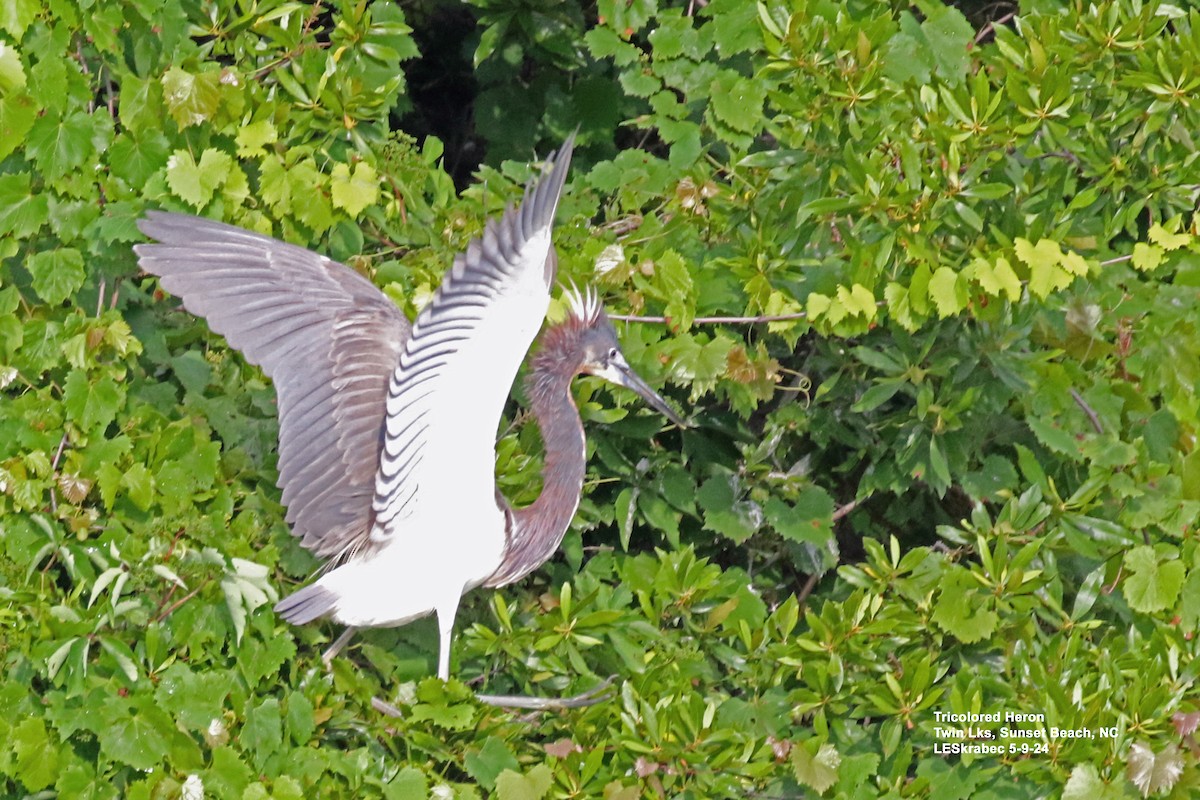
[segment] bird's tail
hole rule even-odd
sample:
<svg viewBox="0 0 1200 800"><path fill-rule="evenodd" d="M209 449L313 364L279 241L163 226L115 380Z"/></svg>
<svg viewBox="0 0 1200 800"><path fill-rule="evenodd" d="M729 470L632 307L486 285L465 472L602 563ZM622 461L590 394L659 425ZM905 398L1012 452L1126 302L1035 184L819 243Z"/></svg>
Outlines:
<svg viewBox="0 0 1200 800"><path fill-rule="evenodd" d="M293 593L277 603L274 607L275 611L292 624L304 624L330 613L335 609L337 596L319 583L308 586Z"/></svg>

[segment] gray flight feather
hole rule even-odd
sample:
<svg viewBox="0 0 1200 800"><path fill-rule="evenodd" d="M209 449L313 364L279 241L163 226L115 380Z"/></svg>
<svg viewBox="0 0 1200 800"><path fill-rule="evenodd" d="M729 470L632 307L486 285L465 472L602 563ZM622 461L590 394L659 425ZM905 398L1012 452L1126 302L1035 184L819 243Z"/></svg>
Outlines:
<svg viewBox="0 0 1200 800"><path fill-rule="evenodd" d="M368 280L347 267L302 248L232 226L192 216L152 211L137 224L144 234L160 243L134 247L144 271L159 276L162 288L181 298L186 309L199 317L275 381L279 407L279 484L292 531L306 548L321 557L337 555L367 536L373 522L372 503L388 381L411 327L399 309Z"/></svg>

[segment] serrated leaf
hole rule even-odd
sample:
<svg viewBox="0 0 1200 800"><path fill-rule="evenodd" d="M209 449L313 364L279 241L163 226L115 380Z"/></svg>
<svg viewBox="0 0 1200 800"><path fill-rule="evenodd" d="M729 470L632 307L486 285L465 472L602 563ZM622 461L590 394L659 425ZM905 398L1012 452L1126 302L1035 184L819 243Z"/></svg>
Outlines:
<svg viewBox="0 0 1200 800"><path fill-rule="evenodd" d="M263 153L267 145L277 142L278 135L275 127L270 120L264 119L240 127L235 139L238 148L237 155L243 158L249 158L257 156Z"/></svg>
<svg viewBox="0 0 1200 800"><path fill-rule="evenodd" d="M712 112L718 120L736 131L749 134L757 132L763 123L762 106L765 99L765 88L758 82L741 76L736 72L727 69L721 71L709 87Z"/></svg>
<svg viewBox="0 0 1200 800"><path fill-rule="evenodd" d="M158 674L154 698L158 706L172 715L187 729L193 731L202 731L222 715L225 699L232 687L231 674L213 669L203 672L195 672L187 666L177 663Z"/></svg>
<svg viewBox="0 0 1200 800"><path fill-rule="evenodd" d="M31 192L29 173L19 174L0 176L0 235L11 234L18 238L25 238L37 232L48 220L48 197L44 194Z"/></svg>
<svg viewBox="0 0 1200 800"><path fill-rule="evenodd" d="M124 390L106 375L91 381L83 370L75 370L68 377L65 383L63 399L67 417L85 431L93 431L105 428L114 419L124 400Z"/></svg>
<svg viewBox="0 0 1200 800"><path fill-rule="evenodd" d="M957 272L946 267L940 267L933 274L928 284L929 296L933 301L939 316L944 318L957 313L965 308L967 300L966 292L960 287Z"/></svg>
<svg viewBox="0 0 1200 800"><path fill-rule="evenodd" d="M188 150L176 150L167 161L166 179L173 193L199 210L210 202L216 189L224 183L233 165L229 155L210 148L203 151L199 164L194 159Z"/></svg>
<svg viewBox="0 0 1200 800"><path fill-rule="evenodd" d="M1143 742L1135 742L1130 749L1126 774L1145 798L1152 794L1167 793L1173 788L1183 774L1185 762L1179 749L1174 743L1167 744L1161 752L1156 754L1150 746Z"/></svg>
<svg viewBox="0 0 1200 800"><path fill-rule="evenodd" d="M691 327L691 323L694 316L694 304L695 290L691 274L683 257L669 249L658 258L655 264L655 283L661 295L666 301L665 313L680 330L686 330Z"/></svg>
<svg viewBox="0 0 1200 800"><path fill-rule="evenodd" d="M1131 260L1132 265L1140 271L1145 272L1153 271L1162 263L1165 253L1163 248L1157 245L1139 242L1134 245Z"/></svg>
<svg viewBox="0 0 1200 800"><path fill-rule="evenodd" d="M15 771L10 774L19 779L28 791L37 792L51 785L57 777L59 769L59 751L56 743L52 742L44 721L39 717L31 717L12 728L5 746L11 750L12 767Z"/></svg>
<svg viewBox="0 0 1200 800"><path fill-rule="evenodd" d="M553 773L545 764L539 764L531 768L524 776L513 770L507 769L500 773L496 780L497 800L542 800L550 788L553 782Z"/></svg>
<svg viewBox="0 0 1200 800"><path fill-rule="evenodd" d="M25 143L27 135L37 118L38 109L37 104L30 96L24 93L13 93L0 98L0 160L6 158Z"/></svg>
<svg viewBox="0 0 1200 800"><path fill-rule="evenodd" d="M1161 224L1155 223L1149 230L1148 237L1152 243L1160 246L1167 251L1172 251L1188 245L1192 241L1192 236L1187 233L1172 233L1167 231Z"/></svg>
<svg viewBox="0 0 1200 800"><path fill-rule="evenodd" d="M797 782L812 788L819 793L824 793L836 783L841 758L836 748L830 743L821 744L814 754L810 749L816 742L795 743L791 751L790 759Z"/></svg>
<svg viewBox="0 0 1200 800"><path fill-rule="evenodd" d="M352 217L356 217L366 208L376 204L379 195L378 174L370 164L361 161L354 166L353 173L347 164L337 164L332 171L330 182L333 205L344 210Z"/></svg>
<svg viewBox="0 0 1200 800"><path fill-rule="evenodd" d="M170 722L161 711L151 708L142 708L136 711L116 708L108 712L105 722L96 733L103 753L111 758L140 770L149 770L160 764L167 751L166 746L171 730Z"/></svg>
<svg viewBox="0 0 1200 800"><path fill-rule="evenodd" d="M33 288L46 303L53 306L59 305L81 288L86 278L86 274L82 254L76 249L63 247L36 253L26 260L26 266L33 280Z"/></svg>
<svg viewBox="0 0 1200 800"><path fill-rule="evenodd" d="M998 615L990 609L988 599L977 591L975 583L965 568L951 568L948 575L943 578L932 618L937 625L964 643L979 642L993 633L999 621Z"/></svg>
<svg viewBox="0 0 1200 800"><path fill-rule="evenodd" d="M200 124L210 119L215 113L220 103L220 70L213 69L197 75L174 66L167 70L161 79L164 98L169 113L181 129Z"/></svg>
<svg viewBox="0 0 1200 800"><path fill-rule="evenodd" d="M1095 766L1090 764L1080 764L1073 768L1063 789L1062 800L1095 800L1105 795L1107 787L1101 779Z"/></svg>
<svg viewBox="0 0 1200 800"><path fill-rule="evenodd" d="M27 152L32 155L45 177L56 180L81 167L95 155L98 144L106 145L105 129L99 115L93 116L79 110L62 118L49 114L38 119L31 128L26 141Z"/></svg>
<svg viewBox="0 0 1200 800"><path fill-rule="evenodd" d="M152 175L168 164L169 150L168 140L159 131L149 130L135 135L127 132L117 136L109 151L109 164L113 172L132 186L140 186L150 179Z"/></svg>
<svg viewBox="0 0 1200 800"><path fill-rule="evenodd" d="M428 782L423 773L415 767L408 766L403 768L385 784L382 790L385 800L427 800L430 796Z"/></svg>
<svg viewBox="0 0 1200 800"><path fill-rule="evenodd" d="M238 737L238 741L250 755L255 766L261 770L267 758L279 751L283 740L282 717L278 698L267 698L260 704L247 708L244 723Z"/></svg>
<svg viewBox="0 0 1200 800"><path fill-rule="evenodd" d="M772 497L764 505L763 510L769 524L784 537L794 542L804 542L818 546L824 546L832 535L832 516L834 508L834 501L823 488L810 486L804 489L793 504L789 504L778 498Z"/></svg>
<svg viewBox="0 0 1200 800"><path fill-rule="evenodd" d="M464 758L464 767L469 775L477 781L486 789L492 789L496 784L497 777L506 769L515 772L520 769L519 763L511 751L499 737L489 736L478 751L468 751Z"/></svg>
<svg viewBox="0 0 1200 800"><path fill-rule="evenodd" d="M1021 296L1021 282L1007 259L999 257L994 265L984 259L977 259L972 264L972 276L989 295L997 297L1005 294L1010 302L1017 302Z"/></svg>
<svg viewBox="0 0 1200 800"><path fill-rule="evenodd" d="M1186 569L1177 557L1162 561L1152 545L1143 545L1134 548L1125 554L1124 565L1129 573L1122 586L1127 601L1134 610L1144 613L1152 613L1168 609L1174 605L1186 578Z"/></svg>

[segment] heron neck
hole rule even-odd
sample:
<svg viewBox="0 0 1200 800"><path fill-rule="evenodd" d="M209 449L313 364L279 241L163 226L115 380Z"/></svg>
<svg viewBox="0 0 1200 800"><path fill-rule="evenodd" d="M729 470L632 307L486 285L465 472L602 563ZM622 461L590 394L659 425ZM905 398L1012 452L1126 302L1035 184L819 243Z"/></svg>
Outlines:
<svg viewBox="0 0 1200 800"><path fill-rule="evenodd" d="M531 505L512 511L502 564L487 582L489 586L500 586L519 580L551 557L558 548L578 506L586 468L584 435L578 411L570 393L570 376L539 374L537 361L530 383L530 406L540 429L545 451L542 492Z"/></svg>

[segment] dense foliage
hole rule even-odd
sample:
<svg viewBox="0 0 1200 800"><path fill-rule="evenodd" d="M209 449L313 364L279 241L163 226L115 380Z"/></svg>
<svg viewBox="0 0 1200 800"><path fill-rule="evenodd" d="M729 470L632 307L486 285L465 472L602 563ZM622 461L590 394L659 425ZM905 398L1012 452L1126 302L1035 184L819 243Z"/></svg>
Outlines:
<svg viewBox="0 0 1200 800"><path fill-rule="evenodd" d="M0 7L0 734L0 797L114 798L737 797L1187 797L1198 790L1200 584L1200 245L1197 241L1200 11L1152 0L1025 4L992 23L927 0L906 11L873 2L603 0L594 6L530 0L473 0L473 37L462 45L477 84L472 113L488 157L468 189L457 195L437 137L418 142L397 126L414 108L405 76L438 26L443 4L204 0L108 3L14 0ZM270 604L316 566L288 535L275 486L274 403L269 383L135 269L136 217L151 207L203 213L322 250L369 275L411 315L426 301L451 259L536 173L536 159L578 128L580 146L557 232L562 278L598 284L612 312L650 318L621 328L634 367L688 410L695 427L681 432L591 378L575 384L593 452L585 498L560 557L516 587L467 598L449 685L429 677L436 636L431 624L368 633L327 671L318 657L334 626L287 627ZM1091 731L1095 738L1002 739L1003 754L945 755L942 714L1043 714L1033 730ZM500 487L519 505L539 491L540 437L515 404L498 445ZM579 692L615 675L613 699L573 712L524 715L477 704L472 692L554 694ZM372 698L398 705L402 717L381 715Z"/></svg>

